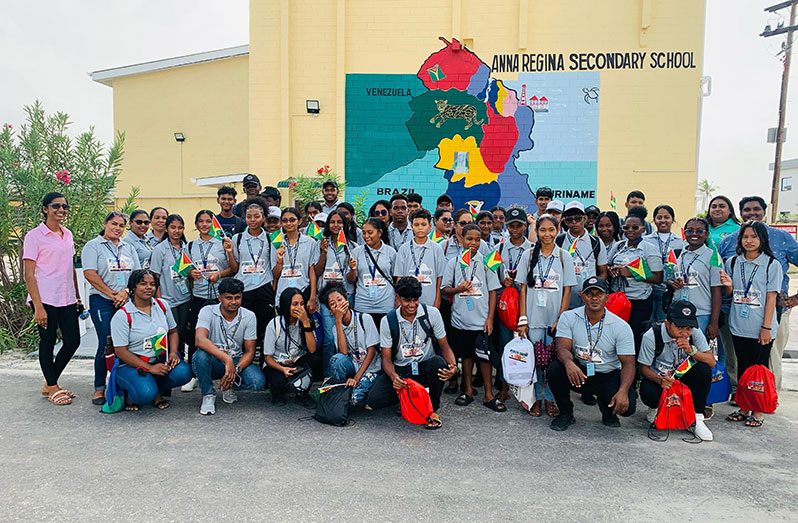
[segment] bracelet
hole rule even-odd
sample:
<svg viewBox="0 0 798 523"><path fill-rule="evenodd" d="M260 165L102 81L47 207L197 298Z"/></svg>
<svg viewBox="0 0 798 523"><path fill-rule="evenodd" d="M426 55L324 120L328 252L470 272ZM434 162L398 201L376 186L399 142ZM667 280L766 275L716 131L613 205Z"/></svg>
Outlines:
<svg viewBox="0 0 798 523"><path fill-rule="evenodd" d="M528 326L528 320L524 318L525 319L519 319L517 326L521 327L522 326Z"/></svg>
<svg viewBox="0 0 798 523"><path fill-rule="evenodd" d="M773 329L769 327L762 326L761 329L768 330L769 330L769 331Z"/></svg>

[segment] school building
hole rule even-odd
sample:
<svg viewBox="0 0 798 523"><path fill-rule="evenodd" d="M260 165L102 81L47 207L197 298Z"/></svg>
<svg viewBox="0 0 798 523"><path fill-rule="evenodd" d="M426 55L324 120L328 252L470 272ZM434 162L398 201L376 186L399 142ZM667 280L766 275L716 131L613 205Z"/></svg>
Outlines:
<svg viewBox="0 0 798 523"><path fill-rule="evenodd" d="M640 188L650 195L649 204L672 203L679 219L694 214L705 12L703 0L619 0L558 2L549 0L250 0L250 40L248 45L96 71L91 78L114 89L114 127L126 134L124 169L117 195L122 198L132 185L140 187L142 208L162 205L189 218L200 208L215 209L215 189L225 183L240 182L244 172L257 174L263 185L280 186L285 203L292 199L288 182L292 176L313 176L323 164L347 179L346 198L351 201L362 195L365 205L398 192L419 192L429 208L438 194L448 192L459 206L469 202L483 208L516 203L531 207L534 188L550 185L562 200L578 199L609 210L611 195L616 196L621 210L626 192Z"/></svg>

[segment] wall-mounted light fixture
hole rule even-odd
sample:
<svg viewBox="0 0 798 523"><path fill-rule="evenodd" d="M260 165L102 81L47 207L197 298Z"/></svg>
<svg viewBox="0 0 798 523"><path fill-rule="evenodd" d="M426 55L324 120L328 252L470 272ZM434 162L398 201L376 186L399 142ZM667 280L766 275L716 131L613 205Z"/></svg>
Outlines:
<svg viewBox="0 0 798 523"><path fill-rule="evenodd" d="M174 135L175 141L181 143L185 141L185 135L181 132L175 132Z"/></svg>
<svg viewBox="0 0 798 523"><path fill-rule="evenodd" d="M307 113L312 114L318 114L320 111L320 105L318 100L306 100L306 107Z"/></svg>

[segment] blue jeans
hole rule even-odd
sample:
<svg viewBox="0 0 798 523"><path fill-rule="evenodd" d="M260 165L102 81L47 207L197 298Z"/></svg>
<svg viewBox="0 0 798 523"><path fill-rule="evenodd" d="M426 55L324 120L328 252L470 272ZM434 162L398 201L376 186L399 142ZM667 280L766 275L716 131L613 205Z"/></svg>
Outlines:
<svg viewBox="0 0 798 523"><path fill-rule="evenodd" d="M92 294L89 298L89 308L91 319L97 335L98 343L94 364L94 382L95 390L101 390L105 388L107 372L105 357L106 338L111 335L110 328L111 320L116 311L113 301L97 294Z"/></svg>
<svg viewBox="0 0 798 523"><path fill-rule="evenodd" d="M356 370L352 359L348 356L341 353L337 353L332 356L329 366L331 380L336 383L344 383L346 380L355 376ZM351 405L362 405L366 404L368 394L372 387L376 379L380 373L371 373L365 372L357 384L352 390Z"/></svg>
<svg viewBox="0 0 798 523"><path fill-rule="evenodd" d="M333 337L335 326L335 319L330 310L326 305L322 304L320 308L321 323L323 331L322 356L322 361L325 377L331 377L330 360L337 352Z"/></svg>
<svg viewBox="0 0 798 523"><path fill-rule="evenodd" d="M189 382L192 376L190 367L186 363L181 361L166 376L157 376L147 373L140 375L136 368L126 365L119 366L116 371L116 385L124 392L131 403L138 405L144 405L152 403L156 398L158 394L164 394L174 388L179 387Z"/></svg>
<svg viewBox="0 0 798 523"><path fill-rule="evenodd" d="M536 369L536 373L537 379L534 385L535 396L536 400L544 399L548 401L554 401L554 396L547 382L545 373L543 369ZM546 329L540 328L530 328L528 332L528 338L533 344L538 341L543 340L548 343L551 340L547 338Z"/></svg>
<svg viewBox="0 0 798 523"><path fill-rule="evenodd" d="M224 363L208 353L202 350L198 350L194 355L192 365L196 377L199 383L202 396L216 393L213 384L213 380L222 378L225 373L225 367ZM254 391L263 390L266 384L264 375L256 365L250 364L241 371L241 384L233 387L238 390L250 390ZM239 364L240 356L233 359L235 365Z"/></svg>
<svg viewBox="0 0 798 523"><path fill-rule="evenodd" d="M657 286L654 286L652 294L653 300L653 307L651 317L651 321L663 321L666 316L665 312L662 307L665 290L664 290Z"/></svg>

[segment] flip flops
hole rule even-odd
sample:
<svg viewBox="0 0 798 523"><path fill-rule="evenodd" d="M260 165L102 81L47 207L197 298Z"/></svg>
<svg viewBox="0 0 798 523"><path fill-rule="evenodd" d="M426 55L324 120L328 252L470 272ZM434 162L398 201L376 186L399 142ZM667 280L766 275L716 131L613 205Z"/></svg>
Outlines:
<svg viewBox="0 0 798 523"><path fill-rule="evenodd" d="M459 396L455 399L455 404L459 406L467 406L471 404L474 400L473 396L469 396L468 394L464 393Z"/></svg>
<svg viewBox="0 0 798 523"><path fill-rule="evenodd" d="M436 430L442 427L442 423L439 414L433 413L430 417L428 423L423 426L427 430Z"/></svg>
<svg viewBox="0 0 798 523"><path fill-rule="evenodd" d="M489 401L483 402L484 406L496 412L506 412L506 406L497 398L499 397L494 397L494 399Z"/></svg>

